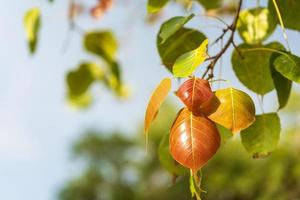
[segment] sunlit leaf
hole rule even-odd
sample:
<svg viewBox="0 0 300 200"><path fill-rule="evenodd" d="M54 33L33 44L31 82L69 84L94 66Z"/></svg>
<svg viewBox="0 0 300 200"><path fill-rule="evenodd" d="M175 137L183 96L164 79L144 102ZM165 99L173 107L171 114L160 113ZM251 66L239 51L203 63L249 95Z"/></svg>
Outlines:
<svg viewBox="0 0 300 200"><path fill-rule="evenodd" d="M196 31L198 30L184 28L180 28L178 31L171 36L162 44L161 43L161 39L158 35L157 42L157 46L159 54L161 58L162 63L172 72L172 68L177 58L178 58L185 53L194 50L199 47L206 38L205 35L200 32Z"/></svg>
<svg viewBox="0 0 300 200"><path fill-rule="evenodd" d="M174 160L171 155L169 149L169 134L165 134L160 143L158 149L159 158L160 162L164 168L172 174L177 175L182 175L187 173L188 172L186 168L185 168Z"/></svg>
<svg viewBox="0 0 300 200"><path fill-rule="evenodd" d="M117 42L113 33L109 31L96 31L92 32L88 32L84 37L84 45L86 50L98 56L99 56L105 60L109 63L111 63L115 61L116 54L117 50Z"/></svg>
<svg viewBox="0 0 300 200"><path fill-rule="evenodd" d="M161 40L161 44L163 43L171 36L175 33L181 28L196 15L192 14L190 16L184 17L180 16L174 17L168 20L161 25L161 30L160 28L159 36Z"/></svg>
<svg viewBox="0 0 300 200"><path fill-rule="evenodd" d="M33 8L29 10L28 10L25 15L24 18L24 25L26 34L26 38L28 42L28 46L30 51L32 54L35 53L38 40L38 35L40 27L41 20L40 17L40 9L38 8Z"/></svg>
<svg viewBox="0 0 300 200"><path fill-rule="evenodd" d="M227 88L225 89L221 89L216 91L214 96L208 103L206 109L205 107L205 112L209 119L223 126L228 129L234 133L238 132L250 126L255 120L255 107L253 102L250 96L243 92L239 90L232 88Z"/></svg>
<svg viewBox="0 0 300 200"><path fill-rule="evenodd" d="M300 83L300 59L298 56L290 54L291 53L285 53L285 54L280 56L277 58L276 59L274 63L275 67L275 69L288 79L295 82Z"/></svg>
<svg viewBox="0 0 300 200"><path fill-rule="evenodd" d="M299 13L300 7L300 1L296 0L276 0L277 5L279 10L285 27L289 29L300 30L300 20L299 22L300 16L300 11ZM276 11L272 0L270 0L268 6L269 9L271 14L272 14L274 21L276 21L279 25L280 23L278 19L278 16Z"/></svg>
<svg viewBox="0 0 300 200"><path fill-rule="evenodd" d="M195 113L199 113L201 110L201 105L205 102L212 98L213 94L209 83L207 80L201 79L195 77L185 81L180 87L176 93L176 94L187 107L187 108Z"/></svg>
<svg viewBox="0 0 300 200"><path fill-rule="evenodd" d="M167 78L164 78L157 87L152 94L152 95L147 106L146 112L145 115L144 130L147 135L147 133L148 131L151 125L151 124L155 118L162 103L163 103L171 89L172 83L171 84L171 79Z"/></svg>
<svg viewBox="0 0 300 200"><path fill-rule="evenodd" d="M259 7L260 8L248 9L244 10L241 12L239 20L237 26L238 31L240 35L245 42L249 44L258 44L260 43L269 37L274 31L276 27L276 24L274 20L270 16L269 11L267 8L263 8Z"/></svg>
<svg viewBox="0 0 300 200"><path fill-rule="evenodd" d="M177 59L176 59L175 63L173 67L173 73L175 77L185 77L189 76L194 73L198 66L204 62L207 57L207 51L208 39L207 39L203 41L199 47L193 50L182 55Z"/></svg>
<svg viewBox="0 0 300 200"><path fill-rule="evenodd" d="M70 93L68 95L68 101L71 106L75 108L80 108L78 109L87 108L92 102L92 97L89 93L85 93L78 95L74 95Z"/></svg>
<svg viewBox="0 0 300 200"><path fill-rule="evenodd" d="M198 170L215 154L218 149L220 145L220 137L217 129L214 123L205 117L201 116L196 116L186 108L183 108L179 113L171 129L170 138L170 151L174 159L185 167L190 168L194 173Z"/></svg>
<svg viewBox="0 0 300 200"><path fill-rule="evenodd" d="M148 0L147 11L150 13L154 13L158 12L167 4L169 0Z"/></svg>
<svg viewBox="0 0 300 200"><path fill-rule="evenodd" d="M252 154L254 158L264 157L270 154L270 152L274 151L279 141L280 135L281 126L280 125L280 120L277 114L275 113L269 113L267 114L258 115L257 114L255 123L254 123L247 129L241 132L241 134L242 142L247 151Z"/></svg>
<svg viewBox="0 0 300 200"><path fill-rule="evenodd" d="M232 55L232 66L235 73L239 80L249 89L259 94L263 95L269 92L274 89L273 81L271 76L270 65L270 59L273 52L265 49L273 49L275 43L271 43L267 45L251 45L243 44L238 47L240 54L235 50Z"/></svg>

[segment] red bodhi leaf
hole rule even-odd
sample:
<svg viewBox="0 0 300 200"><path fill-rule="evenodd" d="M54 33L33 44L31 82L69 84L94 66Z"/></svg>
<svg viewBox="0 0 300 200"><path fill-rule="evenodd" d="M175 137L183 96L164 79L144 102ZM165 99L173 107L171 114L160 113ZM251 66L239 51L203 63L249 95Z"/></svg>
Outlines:
<svg viewBox="0 0 300 200"><path fill-rule="evenodd" d="M203 103L207 101L213 97L213 93L210 86L209 82L207 80L201 79L195 77L190 79L189 79L183 83L176 93L176 94L187 107L191 111L196 114L200 112L201 106Z"/></svg>
<svg viewBox="0 0 300 200"><path fill-rule="evenodd" d="M202 116L196 116L190 111L186 107L179 112L179 113L171 129L170 138L170 151L174 159L185 167L190 168L194 173L198 170L215 154L218 149L220 145L220 138L219 133L214 123L207 118Z"/></svg>

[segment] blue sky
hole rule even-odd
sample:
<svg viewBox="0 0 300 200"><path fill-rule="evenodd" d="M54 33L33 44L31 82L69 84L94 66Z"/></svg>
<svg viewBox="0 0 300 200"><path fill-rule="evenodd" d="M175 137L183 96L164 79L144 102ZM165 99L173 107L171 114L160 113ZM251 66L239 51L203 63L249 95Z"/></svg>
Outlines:
<svg viewBox="0 0 300 200"><path fill-rule="evenodd" d="M95 128L101 130L123 130L129 134L133 133L137 125L143 118L144 109L151 91L162 78L169 75L165 69L161 66L159 58L156 52L155 41L160 22L171 16L182 14L182 10L176 6L170 5L166 10L161 20L154 25L147 25L142 21L145 16L144 1L136 0L130 0L134 5L124 2L119 4L100 21L94 21L88 17L83 17L78 21L86 30L92 29L112 29L116 34L119 40L120 46L118 58L123 68L125 81L132 86L133 96L127 101L119 101L112 97L109 92L97 87L93 88L96 103L90 109L83 111L74 111L65 103L65 75L68 70L75 67L81 61L88 59L96 60L93 56L88 55L82 48L80 35L74 33L68 50L62 54L61 47L68 31L68 26L66 16L68 1L57 1L52 5L45 0L29 0L23 1L12 0L3 2L0 8L0 131L0 199L13 200L54 200L59 189L63 183L78 172L78 168L70 158L70 148L72 143L86 128ZM29 56L25 41L22 21L25 10L37 5L42 11L42 26L37 54L33 56ZM223 66L223 78L230 80L235 87L248 91L238 81L231 70L230 59L230 54L225 54ZM219 30L211 28L206 24L216 24L216 21L198 18L188 25L204 28L207 35L213 39L219 34ZM300 55L300 47L295 41L299 34L292 32L288 32L292 49L296 54ZM276 103L270 99L275 96L274 92L265 98L265 111L271 111L276 109ZM273 38L283 38L279 28ZM200 12L199 7L195 10Z"/></svg>

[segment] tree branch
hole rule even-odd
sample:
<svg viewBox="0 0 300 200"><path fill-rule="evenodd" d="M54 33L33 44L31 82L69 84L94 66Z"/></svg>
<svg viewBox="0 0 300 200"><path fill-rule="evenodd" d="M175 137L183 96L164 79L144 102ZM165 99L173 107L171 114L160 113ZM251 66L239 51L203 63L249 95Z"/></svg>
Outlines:
<svg viewBox="0 0 300 200"><path fill-rule="evenodd" d="M224 29L223 33L219 36L215 42L217 42L223 38L228 31L232 31L228 40L220 51L220 52L216 54L216 55L209 58L206 60L211 60L210 64L207 67L204 73L203 74L202 78L206 78L205 77L208 73L210 70L210 73L207 78L208 80L213 78L214 76L213 72L215 66L218 61L226 51L227 51L231 44L236 48L236 46L234 42L234 37L236 29L237 24L239 17L243 1L244 0L240 0L239 3L237 11L233 21L232 24L225 29Z"/></svg>

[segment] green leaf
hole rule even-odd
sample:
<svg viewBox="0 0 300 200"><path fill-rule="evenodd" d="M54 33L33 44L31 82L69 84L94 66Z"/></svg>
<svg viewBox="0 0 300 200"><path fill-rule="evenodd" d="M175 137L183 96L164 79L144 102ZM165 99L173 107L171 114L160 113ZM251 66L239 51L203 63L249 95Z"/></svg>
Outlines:
<svg viewBox="0 0 300 200"><path fill-rule="evenodd" d="M270 154L270 152L274 151L279 141L281 128L280 121L279 117L278 117L277 113L269 113L267 114L258 115L257 114L255 123L253 124L247 129L241 132L241 135L242 143L247 151L251 154L252 154L254 158L264 157Z"/></svg>
<svg viewBox="0 0 300 200"><path fill-rule="evenodd" d="M109 63L111 63L115 61L116 54L117 50L118 47L117 42L113 33L109 31L95 31L93 32L88 32L84 37L84 43L85 49L89 52L101 57L102 58Z"/></svg>
<svg viewBox="0 0 300 200"><path fill-rule="evenodd" d="M154 13L158 12L167 4L169 0L148 0L147 11L150 13Z"/></svg>
<svg viewBox="0 0 300 200"><path fill-rule="evenodd" d="M169 146L169 133L167 134L165 134L160 143L158 149L159 158L160 162L165 169L172 174L177 175L182 175L187 173L189 171L173 159L170 153Z"/></svg>
<svg viewBox="0 0 300 200"><path fill-rule="evenodd" d="M274 63L275 61L281 54L277 53L273 53L271 57L270 64L271 73L273 81L276 91L279 105L279 109L280 109L286 106L287 103L291 92L292 83L293 82L286 78L275 69ZM273 44L277 45L277 49L281 49L283 52L285 49L280 43L275 43Z"/></svg>
<svg viewBox="0 0 300 200"><path fill-rule="evenodd" d="M246 9L241 12L240 17L238 21L237 28L239 33L241 37L246 43L251 44L258 44L260 43L269 37L274 31L276 27L276 24L272 17L270 16L269 11L267 8L263 8L259 7L259 8L250 9Z"/></svg>
<svg viewBox="0 0 300 200"><path fill-rule="evenodd" d="M68 94L68 101L71 106L76 108L83 109L81 108L86 108L91 105L92 101L92 96L88 93L84 93L82 94L78 96L79 95Z"/></svg>
<svg viewBox="0 0 300 200"><path fill-rule="evenodd" d="M300 1L296 0L276 0L277 5L279 10L285 27L289 29L298 30L300 30L300 11L299 13L300 7ZM273 17L273 20L280 24L274 5L272 0L269 0L268 9L269 7L270 12Z"/></svg>
<svg viewBox="0 0 300 200"><path fill-rule="evenodd" d="M26 38L28 42L29 49L31 54L35 53L38 39L38 35L40 27L41 20L40 17L40 9L38 8L33 8L29 10L28 10L25 15L24 18L24 26L26 34Z"/></svg>
<svg viewBox="0 0 300 200"><path fill-rule="evenodd" d="M77 69L68 73L66 79L69 91L69 94L74 97L75 96L79 96L85 94L92 83L96 80L100 80L103 76L103 72L101 68L96 64L92 63L82 63Z"/></svg>
<svg viewBox="0 0 300 200"><path fill-rule="evenodd" d="M221 144L225 144L228 140L232 138L234 134L228 129L218 124L217 123L217 128L221 137Z"/></svg>
<svg viewBox="0 0 300 200"><path fill-rule="evenodd" d="M271 43L264 46L260 45L255 45L241 44L238 48L242 56L242 58L239 54L236 49L233 53L232 58L232 63L233 69L236 75L241 82L249 89L259 94L263 95L269 92L274 89L273 80L271 76L270 65L270 59L273 52L271 51L274 47L274 43Z"/></svg>
<svg viewBox="0 0 300 200"><path fill-rule="evenodd" d="M277 58L276 59L274 63L275 67L275 69L288 79L295 82L300 83L300 58L297 56L289 53L285 53Z"/></svg>
<svg viewBox="0 0 300 200"><path fill-rule="evenodd" d="M180 16L174 17L168 20L162 24L159 34L159 36L161 40L160 44L164 43L167 39L175 33L181 28L196 15L192 14L186 17Z"/></svg>
<svg viewBox="0 0 300 200"><path fill-rule="evenodd" d="M193 50L182 55L177 59L173 67L173 73L175 77L185 77L189 76L194 73L194 72L198 66L204 62L207 57L207 51L208 39L205 39L197 49Z"/></svg>
<svg viewBox="0 0 300 200"><path fill-rule="evenodd" d="M171 36L162 44L161 43L161 39L158 35L157 44L157 48L163 64L172 72L172 68L176 60L182 55L199 47L200 45L206 38L204 34L196 30L192 29L184 28L180 28L178 31Z"/></svg>
<svg viewBox="0 0 300 200"><path fill-rule="evenodd" d="M223 0L197 0L206 10L215 9L221 7L223 3Z"/></svg>

